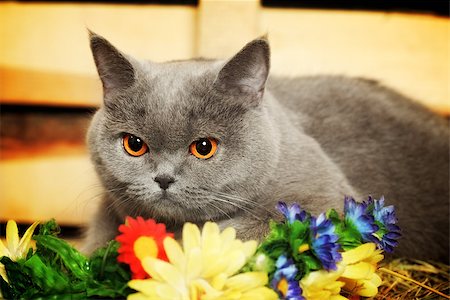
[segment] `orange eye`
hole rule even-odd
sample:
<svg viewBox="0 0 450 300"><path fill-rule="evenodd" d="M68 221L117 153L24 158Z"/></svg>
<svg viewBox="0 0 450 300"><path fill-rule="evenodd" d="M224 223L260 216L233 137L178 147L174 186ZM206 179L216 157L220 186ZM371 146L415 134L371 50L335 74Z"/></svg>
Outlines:
<svg viewBox="0 0 450 300"><path fill-rule="evenodd" d="M196 157L200 159L207 159L213 156L217 150L217 142L215 139L211 138L203 138L193 142L190 146L190 152Z"/></svg>
<svg viewBox="0 0 450 300"><path fill-rule="evenodd" d="M130 155L136 157L141 156L147 152L148 150L148 146L143 142L141 138L138 137L131 134L125 134L123 138L123 146L126 152Z"/></svg>

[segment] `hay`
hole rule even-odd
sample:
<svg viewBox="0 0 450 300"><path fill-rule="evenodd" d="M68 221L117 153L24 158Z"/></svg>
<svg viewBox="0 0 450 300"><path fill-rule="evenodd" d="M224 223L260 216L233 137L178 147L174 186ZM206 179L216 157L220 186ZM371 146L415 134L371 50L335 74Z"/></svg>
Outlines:
<svg viewBox="0 0 450 300"><path fill-rule="evenodd" d="M372 299L446 299L450 299L449 295L450 291L450 266L445 264L400 258L382 264L379 273L383 279L383 283L379 289L379 293Z"/></svg>

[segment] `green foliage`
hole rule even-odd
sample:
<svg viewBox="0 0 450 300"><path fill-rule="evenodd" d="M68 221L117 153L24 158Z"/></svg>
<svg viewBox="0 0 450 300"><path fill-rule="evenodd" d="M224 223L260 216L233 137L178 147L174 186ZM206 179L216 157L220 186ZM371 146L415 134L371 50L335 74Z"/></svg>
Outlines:
<svg viewBox="0 0 450 300"><path fill-rule="evenodd" d="M125 297L133 291L127 286L128 281L131 280L131 273L128 266L117 262L119 243L115 241L110 241L106 247L101 248L94 252L90 259L91 276L87 290L87 296L90 297L96 296L107 297L114 297L121 296Z"/></svg>
<svg viewBox="0 0 450 300"><path fill-rule="evenodd" d="M358 230L352 223L340 218L338 213L334 209L330 209L327 213L327 216L332 222L335 227L335 232L339 238L338 243L341 245L342 249L346 251L354 248L362 244L362 238L361 234Z"/></svg>
<svg viewBox="0 0 450 300"><path fill-rule="evenodd" d="M3 295L6 299L66 299L107 298L124 298L133 291L126 285L131 278L128 266L117 262L119 244L113 240L105 247L98 249L89 259L65 241L57 237L60 230L56 222L52 220L40 226L39 234L32 236L36 241L36 251L29 251L26 258L15 262L7 257L2 257L0 261L5 267L9 283L5 282L0 276L0 288Z"/></svg>
<svg viewBox="0 0 450 300"><path fill-rule="evenodd" d="M310 220L308 217L304 222L296 220L291 223L286 222L282 223L277 223L271 220L270 227L270 231L259 247L257 253L263 253L269 257L274 261L276 261L278 257L284 254L293 259L298 271L296 277L298 280L313 270L318 270L322 268L322 264L314 255L311 250L300 252L299 249L302 245L310 245L311 241ZM274 268L268 272L271 279L275 268Z"/></svg>

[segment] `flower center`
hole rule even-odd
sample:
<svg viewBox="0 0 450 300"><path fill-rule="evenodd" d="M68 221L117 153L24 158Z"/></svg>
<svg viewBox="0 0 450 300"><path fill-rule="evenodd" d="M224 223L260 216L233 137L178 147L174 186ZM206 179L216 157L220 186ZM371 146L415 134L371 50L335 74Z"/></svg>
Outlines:
<svg viewBox="0 0 450 300"><path fill-rule="evenodd" d="M201 280L195 280L191 282L190 289L190 298L188 299L197 300L201 300L204 295L206 295L206 287L207 283L203 280L199 279Z"/></svg>
<svg viewBox="0 0 450 300"><path fill-rule="evenodd" d="M277 289L282 293L283 297L285 297L287 293L288 289L288 283L286 279L286 278L283 277L279 282L277 286Z"/></svg>
<svg viewBox="0 0 450 300"><path fill-rule="evenodd" d="M137 239L136 240L133 245L133 249L136 256L139 260L141 260L146 257L157 257L158 253L158 249L157 245L155 241L152 237L144 236L142 236Z"/></svg>
<svg viewBox="0 0 450 300"><path fill-rule="evenodd" d="M299 253L302 253L306 251L310 250L310 248L309 244L305 244L301 245L298 249Z"/></svg>

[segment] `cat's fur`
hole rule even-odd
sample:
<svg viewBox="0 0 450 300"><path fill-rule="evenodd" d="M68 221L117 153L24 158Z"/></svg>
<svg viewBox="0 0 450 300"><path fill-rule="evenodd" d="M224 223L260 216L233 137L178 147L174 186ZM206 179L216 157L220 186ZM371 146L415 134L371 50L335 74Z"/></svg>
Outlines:
<svg viewBox="0 0 450 300"><path fill-rule="evenodd" d="M276 201L299 202L303 208L315 214L332 207L342 210L344 195L350 195L361 201L371 195L377 198L384 194L387 204L394 204L403 234L397 253L411 257L436 259L448 261L449 225L449 133L447 121L401 95L370 80L332 76L293 78L272 77L267 80L270 56L268 42L263 38L252 41L228 61L208 60L203 59L157 63L138 60L122 53L100 36L91 34L91 47L104 89L104 103L93 119L88 136L88 143L92 159L105 190L102 203L88 232L87 249L91 250L116 236L117 228L127 215L141 215L167 224L170 230L178 231L183 223L188 221L200 224L208 220L218 221L222 226L234 225L241 238L259 238L266 232L269 218L279 218L274 209ZM211 136L219 141L217 154L207 160L198 159L189 153L189 146L194 140ZM130 133L141 138L148 144L149 152L140 157L132 157L123 150L122 141L123 133ZM153 179L159 175L175 177L175 182L164 192Z"/></svg>

